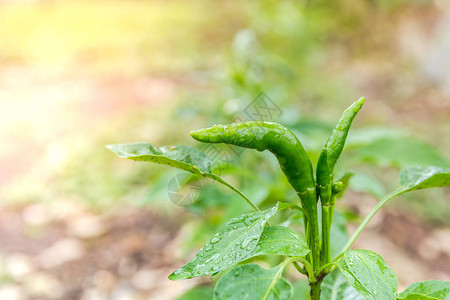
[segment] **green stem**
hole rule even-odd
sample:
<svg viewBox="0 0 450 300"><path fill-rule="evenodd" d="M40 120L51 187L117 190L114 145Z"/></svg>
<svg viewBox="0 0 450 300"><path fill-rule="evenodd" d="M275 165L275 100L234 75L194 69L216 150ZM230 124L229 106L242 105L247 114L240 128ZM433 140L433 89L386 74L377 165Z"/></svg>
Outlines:
<svg viewBox="0 0 450 300"><path fill-rule="evenodd" d="M388 195L377 204L367 216L357 229L353 235L351 237L343 249L341 253L335 260L341 256L344 252L348 251L360 234L362 232L369 222L380 209L393 198L405 192L405 190L401 189L400 189L394 191Z"/></svg>
<svg viewBox="0 0 450 300"><path fill-rule="evenodd" d="M307 244L308 244L310 250L311 250L311 247L309 245L311 245L310 235L309 230L310 232L309 224L309 220L307 215L305 214L304 213L303 218L305 234L307 240ZM312 251L309 252L308 254L309 262L313 263L313 255Z"/></svg>
<svg viewBox="0 0 450 300"><path fill-rule="evenodd" d="M281 265L279 269L273 278L268 289L267 289L266 293L262 299L268 299L269 294L272 289L275 285L279 278L280 279L282 275L288 264L296 260L293 258L289 258L287 259L281 263Z"/></svg>
<svg viewBox="0 0 450 300"><path fill-rule="evenodd" d="M336 195L333 191L330 198L330 205L322 205L322 236L323 234L322 243L322 257L321 266L326 265L330 262L331 258L330 250L331 246L331 241L330 243L331 235L331 228L334 214L335 200ZM326 275L329 270L325 270Z"/></svg>
<svg viewBox="0 0 450 300"><path fill-rule="evenodd" d="M317 207L314 207L311 212L310 214L309 223L308 221L309 229L308 231L309 235L309 245L312 255L313 260L312 258L311 264L315 270L318 266L319 268L320 260L320 237L318 221L317 212Z"/></svg>
<svg viewBox="0 0 450 300"><path fill-rule="evenodd" d="M304 224L306 237L308 246L311 251L308 256L311 264L315 269L320 263L320 239L318 219L317 212L317 194L315 189L308 189L302 193L298 193L303 208L307 215L304 214Z"/></svg>
<svg viewBox="0 0 450 300"><path fill-rule="evenodd" d="M334 191L331 196L329 216L329 220L330 230L331 230L332 221L334 216L335 202L336 198L336 194Z"/></svg>
<svg viewBox="0 0 450 300"><path fill-rule="evenodd" d="M293 262L293 264L297 271L302 274L307 275L308 275L307 271L304 270L297 262Z"/></svg>
<svg viewBox="0 0 450 300"><path fill-rule="evenodd" d="M220 183L221 183L237 193L238 194L257 212L260 212L260 209L254 204L239 190L230 184L219 177L214 175L215 176L209 177L212 179ZM268 221L267 220L266 225L271 226L270 222Z"/></svg>
<svg viewBox="0 0 450 300"><path fill-rule="evenodd" d="M334 260L333 261L321 266L321 267L318 271L317 270L315 274L316 278L322 271L325 275L330 273L336 266L337 268L336 260L339 260L340 258L339 256L339 259L337 258ZM331 268L327 271L324 270L328 268L330 266L334 268Z"/></svg>
<svg viewBox="0 0 450 300"><path fill-rule="evenodd" d="M314 282L310 282L310 294L311 300L320 300L321 288L322 280Z"/></svg>
<svg viewBox="0 0 450 300"><path fill-rule="evenodd" d="M260 210L256 205L251 202L243 193L233 186L219 177L218 176L214 176L210 178L212 179L220 183L221 183L229 188L241 196L256 212L259 212Z"/></svg>
<svg viewBox="0 0 450 300"><path fill-rule="evenodd" d="M331 208L330 205L322 205L322 238L321 259L321 265L327 264L329 262L330 258L330 232L331 222L330 218L331 216L330 212Z"/></svg>

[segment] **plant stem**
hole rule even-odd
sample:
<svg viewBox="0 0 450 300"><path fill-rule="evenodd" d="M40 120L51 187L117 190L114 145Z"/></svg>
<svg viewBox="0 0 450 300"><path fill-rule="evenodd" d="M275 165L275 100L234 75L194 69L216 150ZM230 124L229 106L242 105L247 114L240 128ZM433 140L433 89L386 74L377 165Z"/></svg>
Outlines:
<svg viewBox="0 0 450 300"><path fill-rule="evenodd" d="M309 223L309 219L307 215L305 214L304 213L303 218L305 234L310 251L311 250L311 247L309 246L311 242L310 239L310 235L309 230L310 232ZM313 263L313 256L312 251L309 252L308 254L309 262Z"/></svg>
<svg viewBox="0 0 450 300"><path fill-rule="evenodd" d="M336 261L340 259L340 256L339 259L337 258L333 261L321 266L321 268L315 273L316 277L319 276L320 273L324 274L324 277L330 273L336 267L337 267ZM330 267L333 267L327 270L326 269Z"/></svg>
<svg viewBox="0 0 450 300"><path fill-rule="evenodd" d="M309 239L308 237L309 245L312 254L312 258L313 258L311 262L312 265L314 270L319 267L320 263L320 237L318 220L317 213L317 207L315 207L311 213L311 216L307 219L309 220L308 224L309 230L308 229Z"/></svg>
<svg viewBox="0 0 450 300"><path fill-rule="evenodd" d="M242 192L230 184L219 177L217 176L212 176L214 177L209 177L212 179L220 183L221 183L237 193L238 194L257 212L261 211L260 210L256 205L251 202Z"/></svg>
<svg viewBox="0 0 450 300"><path fill-rule="evenodd" d="M331 213L331 209L330 205L324 204L326 205L322 205L322 238L321 259L321 265L327 264L329 262L330 256L330 235L331 219L330 221Z"/></svg>
<svg viewBox="0 0 450 300"><path fill-rule="evenodd" d="M302 206L306 213L306 216L304 213L304 224L306 237L308 246L311 251L308 256L310 262L314 269L318 267L320 263L320 237L318 220L317 211L317 194L316 189L308 189L302 193L297 193L300 198Z"/></svg>
<svg viewBox="0 0 450 300"><path fill-rule="evenodd" d="M296 262L293 262L293 264L297 271L302 274L307 275L309 274Z"/></svg>
<svg viewBox="0 0 450 300"><path fill-rule="evenodd" d="M321 286L323 278L320 279L315 282L310 282L310 294L311 300L320 300L321 288Z"/></svg>
<svg viewBox="0 0 450 300"><path fill-rule="evenodd" d="M350 248L363 230L378 211L390 200L396 196L397 196L401 194L406 191L402 189L399 189L394 191L381 200L372 210L367 216L354 233L349 240L338 257L339 257L345 252L350 249Z"/></svg>

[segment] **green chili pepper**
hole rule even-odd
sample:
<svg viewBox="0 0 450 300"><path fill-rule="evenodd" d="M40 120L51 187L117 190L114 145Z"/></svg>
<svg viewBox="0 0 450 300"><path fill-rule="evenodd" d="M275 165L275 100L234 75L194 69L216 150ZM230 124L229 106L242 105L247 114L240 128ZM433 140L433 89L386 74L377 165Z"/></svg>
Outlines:
<svg viewBox="0 0 450 300"><path fill-rule="evenodd" d="M315 190L315 183L313 173L312 165L301 143L291 131L279 124L270 122L255 121L225 125L216 125L212 127L191 132L191 136L198 141L212 143L224 143L254 149L261 151L268 150L274 154L278 160L282 169L290 183L301 196L311 190Z"/></svg>
<svg viewBox="0 0 450 300"><path fill-rule="evenodd" d="M329 248L330 250L330 231L334 210L334 204L336 196L342 189L342 182L333 184L334 172L334 168L337 160L342 152L350 127L354 118L362 107L365 101L365 98L361 98L345 110L330 136L318 159L316 175L317 181L317 185L321 201L322 209L322 239L321 264L327 264L330 259Z"/></svg>
<svg viewBox="0 0 450 300"><path fill-rule="evenodd" d="M328 203L330 200L331 188L335 164L337 160L342 152L350 127L355 116L360 111L365 101L364 97L358 100L345 110L330 136L326 144L319 157L316 176L322 203Z"/></svg>

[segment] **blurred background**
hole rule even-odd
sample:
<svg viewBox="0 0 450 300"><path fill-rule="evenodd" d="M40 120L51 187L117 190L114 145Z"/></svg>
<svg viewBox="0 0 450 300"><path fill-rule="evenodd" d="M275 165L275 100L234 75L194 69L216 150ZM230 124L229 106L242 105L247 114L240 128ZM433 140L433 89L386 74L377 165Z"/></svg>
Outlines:
<svg viewBox="0 0 450 300"><path fill-rule="evenodd" d="M119 159L105 148L106 144L146 141L158 146L183 144L204 147L190 138L189 131L214 124L255 119L275 121L293 129L314 161L343 110L362 95L368 100L354 123L337 172L351 168L350 189L339 202L336 222L342 230L333 237L336 247L345 244L345 223L350 233L382 196L396 187L399 169L413 165L450 166L450 2L445 0L380 0L226 1L92 0L2 1L0 7L0 299L80 299L84 300L177 299L211 299L212 279L202 278L178 282L170 282L166 277L193 256L226 219L251 211L239 197L209 181L199 181L200 190L193 205L178 205L169 199L171 181L182 172L162 166ZM415 192L394 200L372 222L354 245L381 253L398 276L400 291L414 281L433 279L450 280L450 192L447 188ZM214 151L227 159L219 172L264 209L279 200L295 202L296 198L271 154L218 146ZM295 282L296 295L301 295L305 283L291 270L285 275ZM287 220L293 224L300 222L285 215L276 222Z"/></svg>

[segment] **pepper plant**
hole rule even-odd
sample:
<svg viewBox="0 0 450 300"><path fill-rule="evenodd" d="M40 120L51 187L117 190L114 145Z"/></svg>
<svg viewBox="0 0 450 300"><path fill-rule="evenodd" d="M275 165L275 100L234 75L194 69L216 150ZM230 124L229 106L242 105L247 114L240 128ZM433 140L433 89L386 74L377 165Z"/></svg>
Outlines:
<svg viewBox="0 0 450 300"><path fill-rule="evenodd" d="M120 157L140 161L147 161L170 166L217 181L237 193L250 205L254 212L231 219L221 226L213 237L203 246L192 260L169 276L170 280L180 280L209 275L214 276L223 271L228 271L217 282L214 292L214 299L272 299L283 300L293 298L293 287L282 275L289 264L309 279L311 300L326 299L450 299L450 282L432 280L413 284L400 294L396 276L380 255L368 250L352 250L351 246L375 214L393 198L407 192L426 188L450 186L450 169L436 166L409 167L401 171L399 187L379 202L367 216L337 256L332 257L330 232L333 219L336 198L346 187L346 181L336 178L334 168L343 149L352 122L366 100L362 97L345 110L321 151L315 173L312 163L299 140L293 132L277 123L257 121L215 126L191 132L191 136L198 141L206 143L223 143L262 151L267 150L275 155L287 179L299 197L299 205L280 201L274 207L262 210L236 188L211 171L211 161L208 156L195 148L186 146L167 146L159 148L147 143L111 145L106 146ZM291 210L303 219L304 229L303 235L285 226L271 224L269 220L281 210ZM262 255L285 256L284 262L268 270L256 264L245 264L248 259Z"/></svg>

